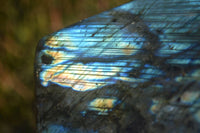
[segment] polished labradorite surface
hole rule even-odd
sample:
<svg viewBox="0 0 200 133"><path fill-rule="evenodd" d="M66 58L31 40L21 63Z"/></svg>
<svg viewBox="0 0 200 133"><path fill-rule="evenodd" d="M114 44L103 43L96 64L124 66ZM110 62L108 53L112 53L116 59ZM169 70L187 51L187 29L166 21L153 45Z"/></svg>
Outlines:
<svg viewBox="0 0 200 133"><path fill-rule="evenodd" d="M162 132L169 133L200 133L200 1L188 0L136 0L129 3L86 19L68 27L64 28L41 39L37 47L35 63L36 94L37 104L37 131L44 133L60 133L62 132L73 133L158 133Z"/></svg>

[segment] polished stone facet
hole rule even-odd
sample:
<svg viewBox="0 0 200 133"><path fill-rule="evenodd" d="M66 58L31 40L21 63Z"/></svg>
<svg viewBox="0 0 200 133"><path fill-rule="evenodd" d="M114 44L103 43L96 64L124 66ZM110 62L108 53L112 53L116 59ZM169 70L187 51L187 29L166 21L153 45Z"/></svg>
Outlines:
<svg viewBox="0 0 200 133"><path fill-rule="evenodd" d="M129 3L86 19L73 25L47 36L40 40L36 51L35 68L37 111L37 131L44 133L59 133L63 132L72 133L161 133L196 133L200 132L200 26L200 1L190 0L135 0Z"/></svg>

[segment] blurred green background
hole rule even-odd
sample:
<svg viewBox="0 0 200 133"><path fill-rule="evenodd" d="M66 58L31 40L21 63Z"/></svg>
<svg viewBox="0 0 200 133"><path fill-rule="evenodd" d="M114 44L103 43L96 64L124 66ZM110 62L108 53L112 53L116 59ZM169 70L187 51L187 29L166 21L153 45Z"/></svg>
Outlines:
<svg viewBox="0 0 200 133"><path fill-rule="evenodd" d="M80 20L117 6L130 1L131 0L1 0L0 5L0 133L31 133L35 132L35 127L36 125L35 120L34 93L34 79L33 75L34 57L36 46L40 38L48 34L74 23Z"/></svg>

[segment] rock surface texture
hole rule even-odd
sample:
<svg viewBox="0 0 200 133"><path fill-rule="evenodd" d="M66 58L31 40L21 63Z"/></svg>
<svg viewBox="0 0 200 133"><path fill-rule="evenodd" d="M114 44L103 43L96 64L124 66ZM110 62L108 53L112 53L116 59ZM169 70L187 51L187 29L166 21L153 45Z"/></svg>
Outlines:
<svg viewBox="0 0 200 133"><path fill-rule="evenodd" d="M62 29L41 39L37 47L35 63L36 94L37 106L37 131L43 133L59 133L63 132L72 133L174 133L200 133L200 0L136 0L129 3L86 19L68 27Z"/></svg>

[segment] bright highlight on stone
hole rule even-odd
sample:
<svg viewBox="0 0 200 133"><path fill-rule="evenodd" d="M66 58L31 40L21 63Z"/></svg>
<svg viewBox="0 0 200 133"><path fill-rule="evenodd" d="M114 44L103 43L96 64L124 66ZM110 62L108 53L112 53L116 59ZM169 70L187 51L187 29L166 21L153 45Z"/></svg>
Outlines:
<svg viewBox="0 0 200 133"><path fill-rule="evenodd" d="M97 98L95 99L89 103L89 110L98 111L98 114L102 115L106 115L108 112L108 111L112 111L112 110L117 103L117 99L115 98Z"/></svg>

